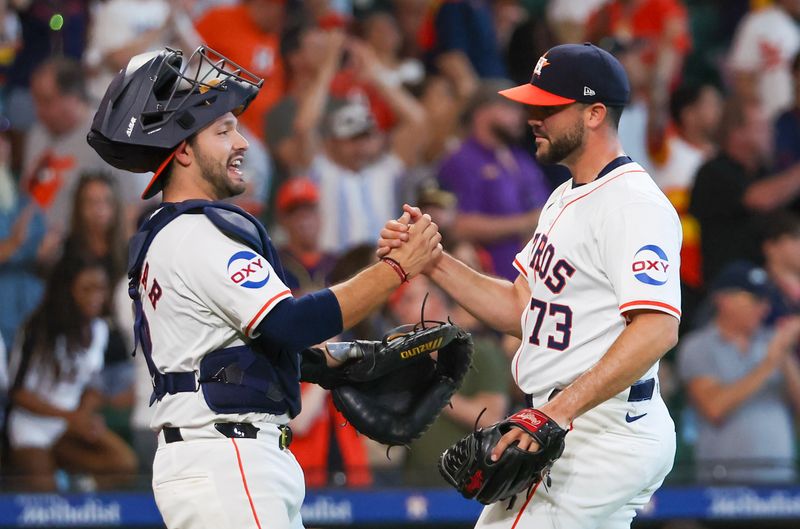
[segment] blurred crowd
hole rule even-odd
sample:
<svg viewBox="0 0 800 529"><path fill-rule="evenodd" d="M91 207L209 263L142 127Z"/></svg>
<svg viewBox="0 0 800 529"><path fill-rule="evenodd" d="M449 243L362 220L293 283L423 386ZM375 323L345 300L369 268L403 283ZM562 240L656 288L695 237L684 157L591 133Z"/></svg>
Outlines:
<svg viewBox="0 0 800 529"><path fill-rule="evenodd" d="M565 42L592 41L620 58L631 80L633 98L621 117L620 136L627 154L646 168L679 212L683 225L681 343L661 362L661 390L680 429L675 478L720 483L782 483L796 481L797 419L800 403L800 0L60 0L0 0L0 379L3 488L47 489L127 487L149 472L157 440L149 428L150 382L144 360L130 357L133 341L126 272L127 238L158 203L138 199L150 176L124 173L106 166L84 140L96 106L113 74L139 53L171 47L189 52L203 43L265 80L261 92L239 122L250 144L243 167L249 189L234 202L263 220L278 245L290 288L298 295L344 280L375 258L374 245L384 221L398 216L403 201L419 206L439 224L446 250L476 269L514 280L513 258L532 235L542 206L552 190L570 176L564 167L539 165L523 110L496 91L528 81L535 63L550 46ZM310 384L303 387L303 412L293 420L293 449L311 486L438 485L435 461L445 447L474 428L493 423L524 404L508 370L518 342L486 329L423 276L398 289L383 310L339 339L379 339L396 325L448 318L473 332L477 348L472 371L437 423L410 449L375 445L344 423L326 390Z"/></svg>

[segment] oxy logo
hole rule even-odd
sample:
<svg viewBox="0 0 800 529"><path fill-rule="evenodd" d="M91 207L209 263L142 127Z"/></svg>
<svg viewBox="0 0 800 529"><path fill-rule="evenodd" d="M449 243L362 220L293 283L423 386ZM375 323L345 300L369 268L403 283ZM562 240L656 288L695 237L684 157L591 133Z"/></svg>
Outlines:
<svg viewBox="0 0 800 529"><path fill-rule="evenodd" d="M260 288L268 282L270 275L270 270L265 259L250 251L241 251L236 253L229 259L227 267L228 275L233 282L238 285L247 288L255 289Z"/></svg>
<svg viewBox="0 0 800 529"><path fill-rule="evenodd" d="M632 265L632 271L636 279L645 284L656 286L664 285L668 279L668 270L670 266L669 260L666 253L658 246L654 245L645 245L637 251L634 257Z"/></svg>

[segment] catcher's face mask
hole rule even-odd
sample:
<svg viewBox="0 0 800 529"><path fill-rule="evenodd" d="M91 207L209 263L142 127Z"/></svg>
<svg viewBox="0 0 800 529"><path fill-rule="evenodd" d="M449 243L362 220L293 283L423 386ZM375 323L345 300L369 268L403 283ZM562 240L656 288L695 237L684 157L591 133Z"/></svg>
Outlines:
<svg viewBox="0 0 800 529"><path fill-rule="evenodd" d="M157 172L143 198L148 198L160 189L157 182L158 175L177 146L227 112L237 115L244 111L262 86L263 80L211 49L201 46L187 58L178 50L166 49L162 51L138 55L131 59L125 69L120 71L109 86L96 113L87 140L106 162L117 168L134 172Z"/></svg>

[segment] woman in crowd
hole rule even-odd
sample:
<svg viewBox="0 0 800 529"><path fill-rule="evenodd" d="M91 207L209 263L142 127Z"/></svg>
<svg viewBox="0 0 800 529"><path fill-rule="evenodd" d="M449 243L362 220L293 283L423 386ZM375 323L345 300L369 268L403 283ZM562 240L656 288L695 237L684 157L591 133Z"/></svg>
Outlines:
<svg viewBox="0 0 800 529"><path fill-rule="evenodd" d="M56 488L55 471L60 468L66 471L91 474L99 486L118 484L136 470L136 459L133 453L117 435L108 430L96 411L102 399L100 392L96 388L97 379L103 367L103 357L108 341L108 326L101 318L108 300L109 280L105 266L99 261L65 255L55 266L47 284L42 302L22 330L11 359L11 411L8 418L8 434L11 468L21 479L17 482L29 490L52 490Z"/></svg>

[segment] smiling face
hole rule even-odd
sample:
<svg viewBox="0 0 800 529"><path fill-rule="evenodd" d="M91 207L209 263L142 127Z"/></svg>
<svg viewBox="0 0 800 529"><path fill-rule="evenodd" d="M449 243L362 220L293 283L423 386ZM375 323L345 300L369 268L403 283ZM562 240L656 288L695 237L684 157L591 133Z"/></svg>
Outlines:
<svg viewBox="0 0 800 529"><path fill-rule="evenodd" d="M247 189L240 166L249 142L238 132L236 116L229 112L220 117L207 127L198 133L189 145L196 168L213 198L218 200L239 195Z"/></svg>
<svg viewBox="0 0 800 529"><path fill-rule="evenodd" d="M536 147L536 157L539 162L545 164L555 164L568 162L579 153L584 144L585 138L585 126L582 112L587 106L578 102L566 105L552 106L528 106L528 122L532 129L535 137Z"/></svg>

